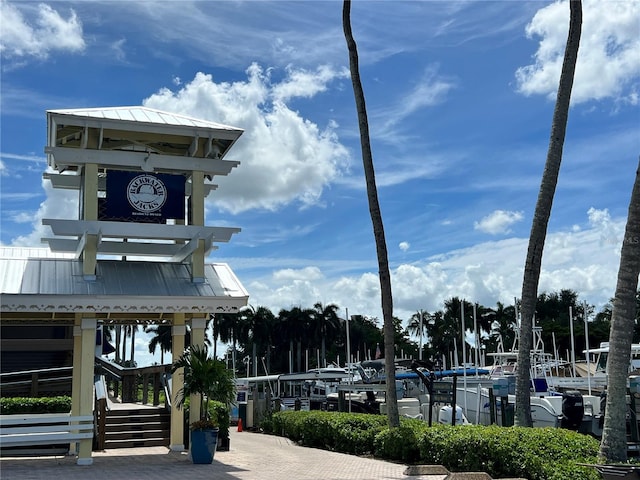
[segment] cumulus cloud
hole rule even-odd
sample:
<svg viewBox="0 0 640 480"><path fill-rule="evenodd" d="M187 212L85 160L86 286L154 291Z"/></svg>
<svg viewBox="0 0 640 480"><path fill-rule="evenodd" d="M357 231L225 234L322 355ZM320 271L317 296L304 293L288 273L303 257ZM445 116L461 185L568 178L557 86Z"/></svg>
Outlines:
<svg viewBox="0 0 640 480"><path fill-rule="evenodd" d="M400 264L391 270L393 290L394 316L406 320L420 308L430 311L441 310L445 299L456 296L488 306L494 306L498 301L508 305L521 295L524 262L528 243L528 238L510 238L497 241L486 242L428 259L419 264ZM588 223L582 228L556 232L548 234L543 259L539 290L548 292L569 289L575 290L580 298L600 309L614 294L622 236L611 239L606 248L602 249L602 237L608 232L624 231L625 219L612 219L606 210L590 209L587 215ZM322 274L324 267L318 264L315 278L300 279L301 275L293 275L289 272L272 274L266 282L256 280L247 286L252 293L252 302L277 310L296 304L310 306L321 298L324 303L335 303L342 308L349 308L350 314L361 314L381 319L379 277L373 272L337 278Z"/></svg>
<svg viewBox="0 0 640 480"><path fill-rule="evenodd" d="M510 232L509 226L523 219L523 213L515 211L495 210L494 212L484 217L478 222L474 222L474 229L482 231L482 232L494 235L508 233Z"/></svg>
<svg viewBox="0 0 640 480"><path fill-rule="evenodd" d="M583 22L581 39L571 100L573 104L607 98L638 105L640 61L640 2L585 0L583 4ZM555 100L566 44L569 19L569 6L567 0L553 3L539 10L526 28L528 38L540 38L538 48L534 56L534 64L519 68L516 72L518 90L525 95L543 95Z"/></svg>
<svg viewBox="0 0 640 480"><path fill-rule="evenodd" d="M302 69L296 69L290 66L287 69L288 77L285 81L273 86L272 95L275 101L285 102L293 98L309 98L319 93L326 91L328 83L337 78L349 78L350 72L345 68L337 70L327 65L321 65L314 71L309 71Z"/></svg>
<svg viewBox="0 0 640 480"><path fill-rule="evenodd" d="M40 246L42 237L52 237L50 227L42 225L42 218L60 218L64 219L77 218L78 212L78 193L70 190L60 189L54 189L49 181L42 179L42 187L46 195L46 200L41 203L37 212L29 218L23 218L24 221L30 220L33 224L33 231L27 235L21 236L14 239L12 244L18 246Z"/></svg>
<svg viewBox="0 0 640 480"><path fill-rule="evenodd" d="M344 73L321 67L315 74L305 71L287 70L285 78L279 82L272 82L270 74L254 63L247 71L248 80L231 83L216 83L210 74L198 73L192 81L183 84L175 91L166 88L144 100L143 104L150 107L210 120L241 128L245 131L227 158L241 161L241 166L228 177L214 179L220 185L215 195L216 207L236 214L254 208L273 210L296 201L302 208L319 203L324 188L338 178L347 169L349 157L347 150L339 141L335 130L338 126L333 122L322 128L289 108L283 99L311 97L323 91L326 84L336 78L340 78Z"/></svg>
<svg viewBox="0 0 640 480"><path fill-rule="evenodd" d="M60 13L48 5L43 3L36 7L29 3L21 4L22 8L18 8L17 4L1 1L0 6L0 15L2 19L2 29L0 29L0 51L4 57L27 57L46 58L54 51L82 52L85 47L82 25L75 12L70 10L69 17L65 19Z"/></svg>
<svg viewBox="0 0 640 480"><path fill-rule="evenodd" d="M410 243L405 241L401 242L400 241L399 246L400 250L404 252L408 251L410 247Z"/></svg>

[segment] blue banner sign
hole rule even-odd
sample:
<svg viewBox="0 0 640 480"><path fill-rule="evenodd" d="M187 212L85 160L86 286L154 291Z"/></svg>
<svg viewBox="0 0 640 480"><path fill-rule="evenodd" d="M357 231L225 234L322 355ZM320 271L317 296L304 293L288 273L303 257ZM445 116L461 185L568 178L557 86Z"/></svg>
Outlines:
<svg viewBox="0 0 640 480"><path fill-rule="evenodd" d="M106 198L99 199L99 220L132 222L163 223L168 219L185 219L185 175L178 175L110 170L107 172L106 187Z"/></svg>

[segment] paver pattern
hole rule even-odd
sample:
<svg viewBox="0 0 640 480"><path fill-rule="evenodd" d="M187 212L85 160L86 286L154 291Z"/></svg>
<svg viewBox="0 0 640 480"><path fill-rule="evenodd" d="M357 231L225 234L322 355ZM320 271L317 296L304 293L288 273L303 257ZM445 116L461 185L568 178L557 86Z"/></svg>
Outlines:
<svg viewBox="0 0 640 480"><path fill-rule="evenodd" d="M117 449L93 453L93 466L79 466L75 464L75 458L70 456L6 458L0 459L0 480L155 480L166 479L213 480L434 480L444 480L446 475L405 476L406 465L326 451L318 449L301 447L284 438L245 431L236 433L232 428L230 452L216 452L212 465L193 465L186 452L172 452L163 447L154 447L134 449Z"/></svg>

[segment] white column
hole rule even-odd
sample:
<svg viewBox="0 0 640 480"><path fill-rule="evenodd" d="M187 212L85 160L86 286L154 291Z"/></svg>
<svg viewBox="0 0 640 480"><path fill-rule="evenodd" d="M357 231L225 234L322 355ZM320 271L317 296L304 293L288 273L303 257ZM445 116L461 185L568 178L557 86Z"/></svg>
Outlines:
<svg viewBox="0 0 640 480"><path fill-rule="evenodd" d="M171 409L170 444L170 450L175 451L184 451L184 431L183 410L177 408L177 394L183 387L183 369L180 369L172 374L171 390L173 397L171 400L172 409ZM184 352L186 330L184 314L176 313L174 317L172 331L172 355L173 361L177 360Z"/></svg>
<svg viewBox="0 0 640 480"><path fill-rule="evenodd" d="M82 318L81 323L81 342L80 389L79 415L87 415L93 415L93 395L95 352L96 332L97 320L94 318ZM94 462L91 455L92 451L92 439L84 439L79 442L79 450L77 462L78 465L90 465Z"/></svg>
<svg viewBox="0 0 640 480"><path fill-rule="evenodd" d="M80 416L81 377L82 355L82 340L81 315L76 314L74 322L73 333L73 359L72 382L72 399L71 416ZM76 443L75 442L70 445L69 455L76 455L77 453Z"/></svg>
<svg viewBox="0 0 640 480"><path fill-rule="evenodd" d="M206 318L192 318L191 323L191 341L192 345L197 346L204 347L206 320ZM190 412L189 422L190 424L200 419L201 412L200 411L200 394L195 395L191 395L190 402L190 407L189 414Z"/></svg>

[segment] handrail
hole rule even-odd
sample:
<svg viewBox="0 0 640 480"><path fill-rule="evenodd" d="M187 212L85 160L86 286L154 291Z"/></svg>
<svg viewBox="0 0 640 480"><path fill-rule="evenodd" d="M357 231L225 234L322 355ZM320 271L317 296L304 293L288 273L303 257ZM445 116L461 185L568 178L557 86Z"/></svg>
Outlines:
<svg viewBox="0 0 640 480"><path fill-rule="evenodd" d="M7 377L25 375L39 374L43 373L66 372L71 372L74 367L58 367L54 368L47 368L31 370L11 372L0 373L0 382L3 378Z"/></svg>
<svg viewBox="0 0 640 480"><path fill-rule="evenodd" d="M10 372L0 374L0 388L5 396L13 394L20 394L37 397L40 392L47 391L71 391L71 387L73 367L57 367L51 368Z"/></svg>
<svg viewBox="0 0 640 480"><path fill-rule="evenodd" d="M94 378L94 407L93 411L94 417L94 423L96 432L96 445L98 450L104 450L106 442L106 413L109 409L108 402L108 391L104 375L95 375Z"/></svg>
<svg viewBox="0 0 640 480"><path fill-rule="evenodd" d="M161 375L161 379L165 395L165 407L170 411L172 407L172 399L171 388L172 382L171 380L173 375L169 372Z"/></svg>
<svg viewBox="0 0 640 480"><path fill-rule="evenodd" d="M153 405L158 405L160 388L164 388L162 380L162 375L170 371L172 364L156 365L145 367L124 367L113 362L100 358L96 358L97 373L105 375L109 381L114 382L113 392L117 397L118 391L118 384L121 384L121 398L123 402L130 403L137 403L137 393L140 381L142 378L143 390L143 394L142 403L146 404L148 401L148 387L150 383L153 387Z"/></svg>

